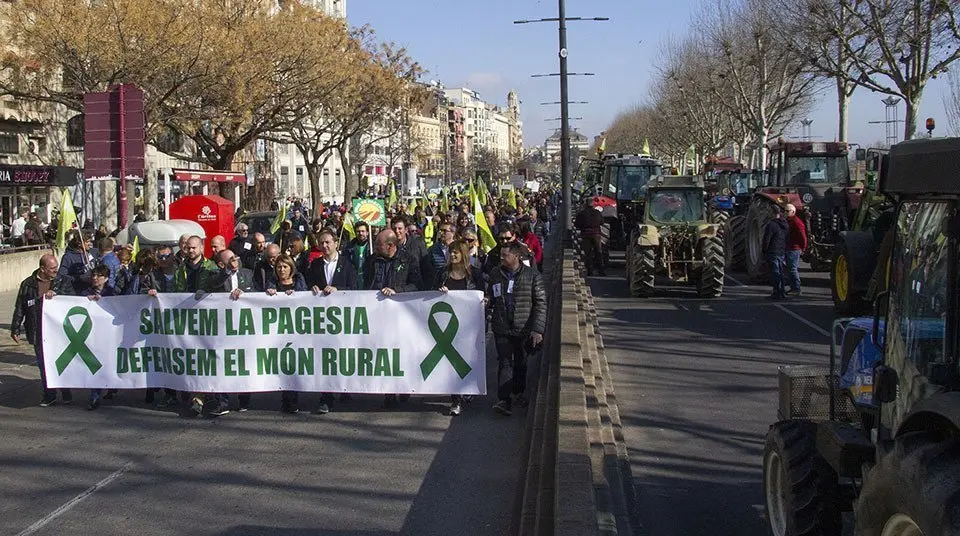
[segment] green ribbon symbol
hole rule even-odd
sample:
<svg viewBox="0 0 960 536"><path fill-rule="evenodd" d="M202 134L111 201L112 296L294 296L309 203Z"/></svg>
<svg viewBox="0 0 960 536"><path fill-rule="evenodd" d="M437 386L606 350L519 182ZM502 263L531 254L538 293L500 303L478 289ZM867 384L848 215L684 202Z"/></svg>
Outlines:
<svg viewBox="0 0 960 536"><path fill-rule="evenodd" d="M436 343L434 347L421 363L420 367L424 381L428 378L440 362L445 356L462 380L472 369L455 348L453 342L459 328L459 322L451 305L445 302L438 302L432 306L428 320L428 328ZM449 313L450 319L446 327L442 330L436 319L437 313Z"/></svg>
<svg viewBox="0 0 960 536"><path fill-rule="evenodd" d="M87 310L80 306L75 306L68 311L63 323L64 332L70 343L64 351L56 358L55 365L60 376L66 368L73 360L78 355L93 375L103 366L90 350L85 343L92 329L92 321ZM75 330L70 318L74 316L83 316L83 321L79 330Z"/></svg>

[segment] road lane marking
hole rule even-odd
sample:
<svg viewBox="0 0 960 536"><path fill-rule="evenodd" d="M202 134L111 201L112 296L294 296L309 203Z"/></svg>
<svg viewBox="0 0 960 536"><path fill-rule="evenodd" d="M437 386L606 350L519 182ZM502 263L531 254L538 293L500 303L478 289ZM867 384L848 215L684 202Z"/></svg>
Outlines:
<svg viewBox="0 0 960 536"><path fill-rule="evenodd" d="M36 532L58 517L70 510L89 496L118 478L131 467L135 463L131 461L126 464L119 469L76 496L46 516L20 532L17 536L28 536Z"/></svg>
<svg viewBox="0 0 960 536"><path fill-rule="evenodd" d="M826 337L831 337L831 333L796 313L790 310L782 304L772 304L777 308L817 332ZM748 286L731 276L725 275L728 278L740 286Z"/></svg>
<svg viewBox="0 0 960 536"><path fill-rule="evenodd" d="M774 304L774 306L812 329L824 336L829 338L831 336L829 331L823 329L812 322L808 320L796 313L790 310L781 304Z"/></svg>

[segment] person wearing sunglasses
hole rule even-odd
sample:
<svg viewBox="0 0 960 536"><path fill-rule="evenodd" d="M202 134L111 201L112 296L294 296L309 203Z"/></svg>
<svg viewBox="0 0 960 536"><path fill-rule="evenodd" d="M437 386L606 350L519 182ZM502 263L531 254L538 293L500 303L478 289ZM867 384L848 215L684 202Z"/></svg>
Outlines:
<svg viewBox="0 0 960 536"><path fill-rule="evenodd" d="M488 254L484 267L484 272L488 275L500 267L500 254L503 247L508 244L518 244L521 257L521 262L528 267L532 265L532 254L527 246L523 243L519 241L518 232L516 225L508 222L502 222L499 227L498 240L498 244Z"/></svg>

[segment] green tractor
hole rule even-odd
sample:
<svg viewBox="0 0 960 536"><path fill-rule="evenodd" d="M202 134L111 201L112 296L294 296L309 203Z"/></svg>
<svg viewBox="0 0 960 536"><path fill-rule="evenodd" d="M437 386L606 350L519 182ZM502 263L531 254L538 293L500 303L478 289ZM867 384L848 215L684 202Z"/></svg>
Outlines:
<svg viewBox="0 0 960 536"><path fill-rule="evenodd" d="M885 279L886 265L878 262L878 258L888 257L889 243L888 232L893 225L896 206L896 200L893 194L879 192L879 185L889 166L888 150L883 149L867 149L865 153L866 183L860 204L851 221L850 230L841 232L834 248L831 275L832 297L836 311L842 315L855 315L869 312L874 296L882 289L882 283Z"/></svg>
<svg viewBox="0 0 960 536"><path fill-rule="evenodd" d="M630 294L637 297L648 296L654 292L656 275L666 276L673 281L694 284L700 297L707 298L719 297L723 291L724 269L724 255L723 242L719 235L720 226L707 222L704 204L704 187L701 178L692 176L655 176L648 182L641 208L635 213L643 216L631 227L626 254L626 272Z"/></svg>
<svg viewBox="0 0 960 536"><path fill-rule="evenodd" d="M779 421L769 428L763 456L763 477L767 517L772 535L783 536L854 534L860 536L927 536L960 534L960 320L960 138L910 140L890 148L888 172L880 176L879 191L896 199L885 290L876 294L873 316L835 320L829 365L779 367ZM845 532L843 512L852 512L853 531Z"/></svg>

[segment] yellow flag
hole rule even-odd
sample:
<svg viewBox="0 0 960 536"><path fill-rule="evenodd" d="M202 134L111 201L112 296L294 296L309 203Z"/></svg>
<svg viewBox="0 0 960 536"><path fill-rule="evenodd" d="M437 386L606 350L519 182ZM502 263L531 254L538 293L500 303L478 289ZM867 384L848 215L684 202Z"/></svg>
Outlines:
<svg viewBox="0 0 960 536"><path fill-rule="evenodd" d="M285 201L281 207L277 215L272 223L270 228L270 232L275 234L281 229L282 222L286 220L286 215L287 209Z"/></svg>
<svg viewBox="0 0 960 536"><path fill-rule="evenodd" d="M134 239L133 245L132 256L132 261L136 261L139 251L140 251L139 236L137 235Z"/></svg>
<svg viewBox="0 0 960 536"><path fill-rule="evenodd" d="M424 229L423 233L423 237L427 247L432 247L434 240L434 233L435 235L433 219L429 218L427 224Z"/></svg>
<svg viewBox="0 0 960 536"><path fill-rule="evenodd" d="M395 184L392 180L390 183L390 189L388 199L387 201L388 205L388 209L392 210L396 210L396 206L398 199L395 186Z"/></svg>
<svg viewBox="0 0 960 536"><path fill-rule="evenodd" d="M448 188L443 188L442 193L442 198L440 206L441 210L445 213L450 211L450 206L448 194Z"/></svg>
<svg viewBox="0 0 960 536"><path fill-rule="evenodd" d="M486 206L487 204L487 187L485 182L481 176L479 179L479 183L477 187L477 193L479 201L480 201L481 205Z"/></svg>
<svg viewBox="0 0 960 536"><path fill-rule="evenodd" d="M486 254L496 246L496 240L486 220L482 205L480 204L479 199L474 192L472 196L472 201L474 208L474 214L478 232L478 237L480 241L480 245Z"/></svg>
<svg viewBox="0 0 960 536"><path fill-rule="evenodd" d="M508 204L516 210L517 206L516 189L514 188L510 190L509 189L508 199Z"/></svg>
<svg viewBox="0 0 960 536"><path fill-rule="evenodd" d="M344 232L348 234L350 240L354 240L356 233L354 225L353 214L348 211L344 218L342 227L341 232L341 237Z"/></svg>
<svg viewBox="0 0 960 536"><path fill-rule="evenodd" d="M56 248L59 250L64 250L66 246L66 235L68 231L72 229L74 224L77 222L77 218L69 191L64 189L62 195L62 200L58 224L56 239Z"/></svg>
<svg viewBox="0 0 960 536"><path fill-rule="evenodd" d="M648 139L645 138L644 141L642 149L642 154L647 155L651 155L650 147L649 144Z"/></svg>
<svg viewBox="0 0 960 536"><path fill-rule="evenodd" d="M605 153L606 149L606 137L603 137L598 148L598 152L601 156Z"/></svg>

